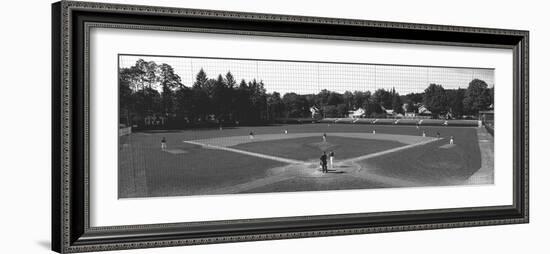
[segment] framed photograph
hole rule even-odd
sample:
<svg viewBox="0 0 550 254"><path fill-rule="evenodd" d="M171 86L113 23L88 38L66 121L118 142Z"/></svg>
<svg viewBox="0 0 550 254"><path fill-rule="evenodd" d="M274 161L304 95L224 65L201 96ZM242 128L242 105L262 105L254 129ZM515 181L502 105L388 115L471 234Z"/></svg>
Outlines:
<svg viewBox="0 0 550 254"><path fill-rule="evenodd" d="M309 237L508 224L529 222L528 150L528 31L265 14L63 1L52 5L52 249L64 253Z"/></svg>

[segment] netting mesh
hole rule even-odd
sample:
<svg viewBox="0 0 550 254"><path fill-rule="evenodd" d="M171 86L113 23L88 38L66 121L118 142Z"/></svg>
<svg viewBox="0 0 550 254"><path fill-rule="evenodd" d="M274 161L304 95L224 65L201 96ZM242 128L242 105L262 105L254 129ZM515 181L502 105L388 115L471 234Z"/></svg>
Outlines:
<svg viewBox="0 0 550 254"><path fill-rule="evenodd" d="M223 77L227 72L231 72L238 83L243 79L248 82L252 80L263 81L268 93L277 92L282 94L292 92L300 94L308 94L317 93L323 89L342 93L346 91L374 91L381 88L388 89L395 88L396 92L403 94L423 92L428 85L433 83L441 85L447 89L467 88L470 81L474 79L480 79L486 82L490 88L494 86L494 69L475 68L439 67L349 63L304 62L286 61L207 58L190 57L161 57L120 55L120 68L129 67L135 64L138 59L142 59L146 61L153 61L159 64L170 64L181 78L184 85L191 86L194 82L197 74L202 68L210 78L216 78L220 73Z"/></svg>

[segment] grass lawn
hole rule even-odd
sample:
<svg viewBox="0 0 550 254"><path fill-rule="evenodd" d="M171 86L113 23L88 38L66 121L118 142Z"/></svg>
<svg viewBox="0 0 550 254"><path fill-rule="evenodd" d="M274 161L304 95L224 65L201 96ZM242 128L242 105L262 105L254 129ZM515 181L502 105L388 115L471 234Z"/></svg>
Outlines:
<svg viewBox="0 0 550 254"><path fill-rule="evenodd" d="M343 176L338 179L331 179L326 181L315 179L314 180L310 179L300 178L290 179L283 181L244 191L244 193L254 193L277 192L290 192L309 191L314 190L318 191L337 190L369 189L376 188L382 188L389 187L382 184L364 179Z"/></svg>
<svg viewBox="0 0 550 254"><path fill-rule="evenodd" d="M453 146L448 146L449 140L446 139L413 149L409 149L379 157L363 162L365 167L373 170L379 174L398 178L435 184L447 184L457 181L464 181L474 173L481 167L481 158L480 151L477 139L477 134L475 128L457 128L449 129L441 128L440 133L443 137L454 136L455 141Z"/></svg>
<svg viewBox="0 0 550 254"><path fill-rule="evenodd" d="M133 166L134 170L144 172L146 181L147 196L195 195L210 189L234 185L264 177L267 169L283 165L279 162L225 151L203 149L198 146L183 143L168 144L169 149L179 149L186 152L179 154L173 154L161 151L156 139L149 136L143 136L139 138L132 138L132 146L125 152L120 152L119 161L119 166ZM119 181L124 181L127 177L119 176Z"/></svg>
<svg viewBox="0 0 550 254"><path fill-rule="evenodd" d="M358 162L367 171L383 176L410 181L422 182L426 185L447 185L465 180L481 167L481 157L475 128L453 127L427 127L384 125L328 124L317 124L260 126L217 129L172 131L154 131L133 133L128 136L121 137L118 157L119 173L119 198L138 197L195 195L204 194L211 190L238 185L265 178L271 168L287 165L281 162L229 151L209 149L182 142L188 140L207 139L219 137L246 136L251 131L258 135L283 133L285 129L290 133L328 133L327 143L323 143L320 136L252 142L236 145L231 148L280 157L304 161L318 159L323 151L334 151L338 160L356 157L405 145L397 141L362 139L332 136L330 132L371 133L374 129L377 133L421 136L423 131L428 136L435 137L438 132L443 140ZM361 179L355 178L351 175L342 174L341 177L324 178L295 178L248 189L242 192L305 191L343 189L379 188L388 186L365 178ZM160 140L166 138L169 152L161 151ZM455 137L455 146L447 146L450 135Z"/></svg>
<svg viewBox="0 0 550 254"><path fill-rule="evenodd" d="M153 137L155 145L160 147L160 140L165 136L169 142L175 142L179 143L183 140L188 140L207 139L219 137L240 136L248 136L251 130L256 134L268 134L283 133L285 129L290 133L308 133L315 132L319 133L342 132L365 133L366 132L370 133L374 130L378 133L409 135L422 135L422 131L426 131L426 135L434 137L438 131L442 134L454 135L454 131L460 132L464 127L425 126L418 129L414 126L380 125L348 124L333 124L320 123L316 124L275 125L265 126L239 127L223 128L223 130L215 129L184 130L164 131L151 131L135 133L132 135L143 135Z"/></svg>
<svg viewBox="0 0 550 254"><path fill-rule="evenodd" d="M266 141L246 143L233 146L233 148L264 154L305 161L310 160L318 160L324 150L326 152L334 151L337 160L351 158L381 151L405 145L403 143L392 141L378 140L358 139L342 137L337 137L328 135L327 142L322 142L322 137L311 137Z"/></svg>

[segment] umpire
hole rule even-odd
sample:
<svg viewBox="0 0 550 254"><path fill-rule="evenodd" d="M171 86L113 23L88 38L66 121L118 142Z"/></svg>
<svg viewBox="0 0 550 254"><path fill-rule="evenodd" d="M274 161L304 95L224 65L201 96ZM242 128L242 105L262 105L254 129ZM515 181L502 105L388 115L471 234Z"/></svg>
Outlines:
<svg viewBox="0 0 550 254"><path fill-rule="evenodd" d="M326 152L323 152L323 154L320 158L320 160L322 168L322 172L324 173L328 173L327 161L327 157Z"/></svg>

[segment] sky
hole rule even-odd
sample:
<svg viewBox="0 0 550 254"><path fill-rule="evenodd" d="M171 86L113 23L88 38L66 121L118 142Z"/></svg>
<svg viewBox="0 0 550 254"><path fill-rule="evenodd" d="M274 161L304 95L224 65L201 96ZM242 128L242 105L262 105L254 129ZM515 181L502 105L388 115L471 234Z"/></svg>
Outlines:
<svg viewBox="0 0 550 254"><path fill-rule="evenodd" d="M171 65L180 77L184 85L191 87L195 80L196 75L202 67L209 78L216 78L220 73L224 76L229 70L238 82L242 79L249 81L255 78L262 81L268 93L278 92L282 95L291 92L299 94L308 94L317 93L324 89L341 93L348 91L374 91L380 88L388 90L394 88L398 93L403 95L413 92L422 92L431 83L440 84L446 89L466 88L471 80L477 78L485 81L490 87L494 86L494 69L411 66L356 63L330 63L253 60L219 59L213 58L148 56L119 55L119 68L126 68L134 65L139 58L148 61L153 61L159 64L165 63Z"/></svg>

